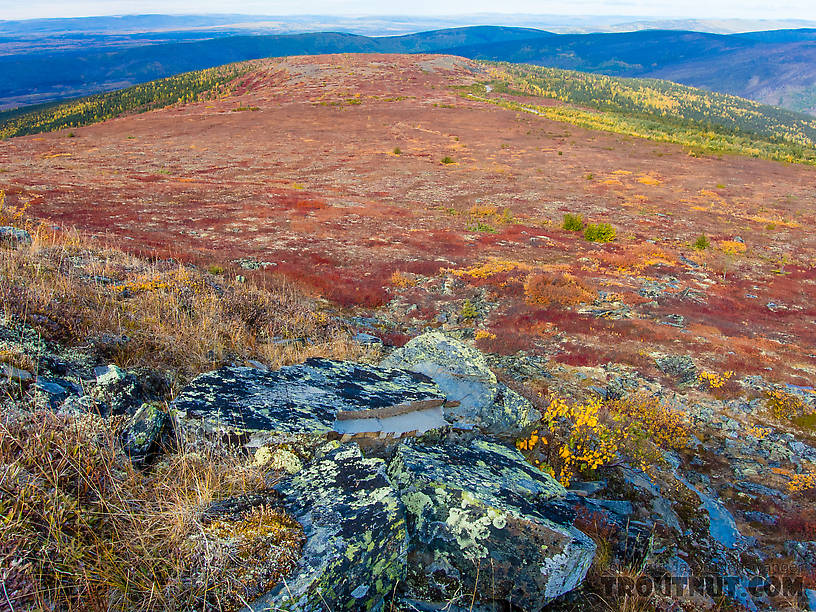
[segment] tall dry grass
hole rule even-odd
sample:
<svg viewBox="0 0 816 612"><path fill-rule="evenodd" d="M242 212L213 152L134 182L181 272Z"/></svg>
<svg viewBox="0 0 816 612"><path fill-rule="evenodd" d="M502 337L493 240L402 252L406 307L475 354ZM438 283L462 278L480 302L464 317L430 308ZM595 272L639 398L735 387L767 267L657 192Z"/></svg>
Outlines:
<svg viewBox="0 0 816 612"><path fill-rule="evenodd" d="M237 281L238 276L221 275L167 261L150 261L93 241L74 230L57 230L28 218L23 210L5 205L0 196L0 224L26 228L34 238L30 247L0 249L0 301L4 315L19 319L41 332L45 337L67 345L89 346L122 367L149 366L173 370L181 380L229 361L257 359L273 367L298 362L310 356L359 358L364 350L350 341L344 326L321 310L317 303L284 279L271 280L265 287Z"/></svg>
<svg viewBox="0 0 816 612"><path fill-rule="evenodd" d="M214 539L199 537L206 531L201 512L214 499L267 489L276 477L257 466L248 457L220 444L180 440L178 449L148 471L136 470L116 443L122 424L117 418L106 420L93 415L63 416L46 411L26 412L6 408L0 417L0 579L0 610L186 610L233 609L240 605L241 585L229 583L235 573L227 558L210 552ZM284 547L292 553L280 557L281 573L290 570L299 550L299 527L281 514L275 516L277 532L264 531L265 545Z"/></svg>

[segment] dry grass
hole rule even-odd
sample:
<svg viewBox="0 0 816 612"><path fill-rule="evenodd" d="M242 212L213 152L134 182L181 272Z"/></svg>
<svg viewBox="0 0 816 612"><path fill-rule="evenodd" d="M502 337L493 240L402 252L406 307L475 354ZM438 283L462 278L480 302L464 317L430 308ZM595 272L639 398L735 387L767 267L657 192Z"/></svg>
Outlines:
<svg viewBox="0 0 816 612"><path fill-rule="evenodd" d="M0 609L87 610L182 610L233 609L241 604L242 594L251 592L251 586L229 581L239 572L211 550L218 538L200 536L208 533L199 511L214 499L267 488L271 477L244 457L220 445L179 441L179 449L149 471L135 470L117 445L121 424L119 419L104 420L93 415L66 417L47 412L22 412L5 406L0 421L0 517L0 581L5 589L0 595ZM300 529L290 518L274 515L275 533L271 533L268 519L264 524L265 547L287 552L279 557L280 573L290 571L300 547Z"/></svg>
<svg viewBox="0 0 816 612"><path fill-rule="evenodd" d="M530 275L525 284L525 295L528 303L545 306L569 306L593 301L597 296L597 292L576 277L566 272L558 273L539 272Z"/></svg>
<svg viewBox="0 0 816 612"><path fill-rule="evenodd" d="M35 240L30 247L0 249L0 299L4 313L31 325L46 337L66 345L92 346L102 357L125 367L144 365L174 370L181 380L229 361L257 359L273 367L301 361L310 356L350 358L359 356L362 349L350 342L347 331L318 307L316 302L282 279L262 287L171 262L150 262L94 242L73 231L54 231L25 217L24 212L3 205L0 199L0 223L28 228ZM306 338L305 342L284 342Z"/></svg>

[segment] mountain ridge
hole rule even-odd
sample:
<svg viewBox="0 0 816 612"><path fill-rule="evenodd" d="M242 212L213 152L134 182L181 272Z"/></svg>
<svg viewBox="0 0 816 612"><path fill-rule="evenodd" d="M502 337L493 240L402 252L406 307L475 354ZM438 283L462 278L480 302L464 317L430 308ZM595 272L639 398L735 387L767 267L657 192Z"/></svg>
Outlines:
<svg viewBox="0 0 816 612"><path fill-rule="evenodd" d="M92 42L54 51L44 47L32 53L9 52L0 58L0 108L11 108L107 91L189 71L214 67L228 63L268 57L338 53L441 53L476 59L531 64L627 77L660 78L812 114L816 113L816 29L766 31L732 35L676 30L644 30L623 33L559 34L542 30L504 26L471 26L395 36L373 37L341 32L227 36L196 40L159 40L142 44L143 39Z"/></svg>

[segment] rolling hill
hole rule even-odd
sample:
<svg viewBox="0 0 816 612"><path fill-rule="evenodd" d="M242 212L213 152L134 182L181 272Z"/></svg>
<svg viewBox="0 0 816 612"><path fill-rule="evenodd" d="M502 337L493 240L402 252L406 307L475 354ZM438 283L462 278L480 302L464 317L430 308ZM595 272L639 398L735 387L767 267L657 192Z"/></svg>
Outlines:
<svg viewBox="0 0 816 612"><path fill-rule="evenodd" d="M586 127L660 141L680 144L700 152L737 154L791 162L816 163L816 120L807 115L725 94L714 93L662 80L625 78L523 64L480 62L484 73L478 82L461 93L468 97ZM123 89L65 102L48 104L0 113L0 138L80 127L116 117L197 100L217 98L227 92L245 89L252 81L256 60L189 72ZM476 30L467 31L436 32L440 41L484 38L497 32ZM421 46L425 39L421 36L400 37L403 52L410 52ZM327 46L357 40L351 35L336 35ZM521 32L510 30L508 36L519 36ZM258 38L248 37L246 42L257 43Z"/></svg>
<svg viewBox="0 0 816 612"><path fill-rule="evenodd" d="M480 26L432 31L400 36L374 37L332 32L279 35L217 35L200 41L203 32L194 32L194 39L136 35L106 43L98 37L86 46L75 41L66 49L44 49L26 54L17 49L0 56L0 108L8 108L107 91L172 75L240 61L270 57L338 53L445 53L476 59L524 63L625 77L658 78L816 114L816 29L786 30L727 35L671 30L647 30L619 33L559 35L531 28ZM11 45L7 36L0 44Z"/></svg>

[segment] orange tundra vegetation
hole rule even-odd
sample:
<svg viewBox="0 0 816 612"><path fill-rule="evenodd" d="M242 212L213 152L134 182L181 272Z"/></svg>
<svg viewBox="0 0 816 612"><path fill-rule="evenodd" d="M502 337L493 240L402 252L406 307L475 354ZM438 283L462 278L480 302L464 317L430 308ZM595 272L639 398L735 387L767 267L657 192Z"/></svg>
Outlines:
<svg viewBox="0 0 816 612"><path fill-rule="evenodd" d="M575 276L566 272L538 272L529 275L524 287L527 303L544 306L570 306L593 301L597 296L597 292Z"/></svg>

